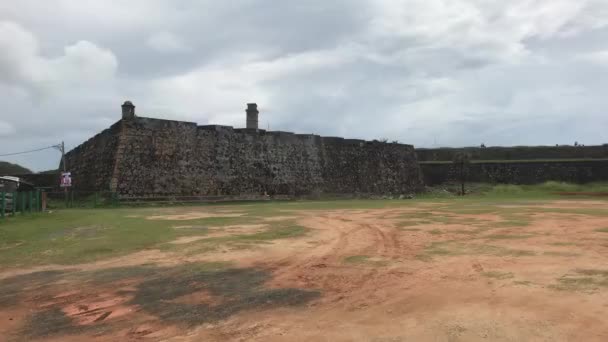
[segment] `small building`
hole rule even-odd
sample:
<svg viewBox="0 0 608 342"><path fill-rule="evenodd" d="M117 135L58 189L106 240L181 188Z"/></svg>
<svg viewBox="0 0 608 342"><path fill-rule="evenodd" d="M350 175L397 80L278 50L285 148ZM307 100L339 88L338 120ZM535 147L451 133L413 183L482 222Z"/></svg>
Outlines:
<svg viewBox="0 0 608 342"><path fill-rule="evenodd" d="M0 192L17 192L30 191L34 190L33 184L27 182L17 177L7 176L0 176Z"/></svg>

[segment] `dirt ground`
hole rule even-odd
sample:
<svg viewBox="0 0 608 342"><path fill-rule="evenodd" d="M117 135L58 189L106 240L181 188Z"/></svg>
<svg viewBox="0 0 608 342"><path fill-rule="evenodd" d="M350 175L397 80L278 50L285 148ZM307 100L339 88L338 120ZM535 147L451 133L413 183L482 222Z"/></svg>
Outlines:
<svg viewBox="0 0 608 342"><path fill-rule="evenodd" d="M154 341L555 341L608 341L608 201L569 200L528 204L500 205L475 204L469 207L453 207L445 203L418 203L391 209L321 210L295 210L264 220L269 225L288 220L308 229L305 235L246 246L221 247L196 253L186 253L181 250L210 238L224 238L231 233L260 233L265 223L228 227L222 233L210 231L209 235L183 238L172 243L178 250L148 250L122 257L69 267L48 265L29 269L0 272L0 340L93 341L149 340ZM213 217L204 207L176 213L172 217L187 224L188 218Z"/></svg>

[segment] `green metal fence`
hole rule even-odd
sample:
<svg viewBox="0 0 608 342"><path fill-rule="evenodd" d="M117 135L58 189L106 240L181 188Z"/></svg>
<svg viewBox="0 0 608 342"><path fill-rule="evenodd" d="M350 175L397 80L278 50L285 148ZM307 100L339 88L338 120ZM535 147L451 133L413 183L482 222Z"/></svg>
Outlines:
<svg viewBox="0 0 608 342"><path fill-rule="evenodd" d="M0 219L11 216L26 215L48 210L72 208L89 208L112 207L119 206L119 198L116 193L110 192L74 191L64 192L44 191L38 188L37 190L26 192L0 192Z"/></svg>
<svg viewBox="0 0 608 342"><path fill-rule="evenodd" d="M154 196L135 197L131 196L120 196L117 192L101 191L57 191L43 188L28 192L0 192L0 219L11 216L27 215L47 210L78 208L108 208L124 206L152 206L175 205L186 205L194 203L208 203L242 201L252 201L269 200L269 196L249 196L245 198L237 196ZM289 199L288 195L284 198L275 196L273 200L282 200Z"/></svg>
<svg viewBox="0 0 608 342"><path fill-rule="evenodd" d="M31 214L35 212L39 212L43 210L43 193L39 190L33 190L35 191L21 192L0 192L0 218L4 218L8 216L22 215Z"/></svg>
<svg viewBox="0 0 608 342"><path fill-rule="evenodd" d="M119 199L117 193L106 191L70 191L66 192L60 191L51 191L47 193L47 208L52 209L79 208L90 208L113 207L119 205Z"/></svg>

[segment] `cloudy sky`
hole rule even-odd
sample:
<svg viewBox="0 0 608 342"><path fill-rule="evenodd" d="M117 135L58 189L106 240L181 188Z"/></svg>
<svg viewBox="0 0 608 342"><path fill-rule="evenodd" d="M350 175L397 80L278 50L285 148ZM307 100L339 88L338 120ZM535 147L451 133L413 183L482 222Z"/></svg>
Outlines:
<svg viewBox="0 0 608 342"><path fill-rule="evenodd" d="M0 2L0 154L48 146L64 140L69 150L120 119L120 104L127 99L134 101L139 115L243 127L246 102L260 103L262 128L368 139L385 138L424 147L478 145L572 144L575 140L589 145L608 141L608 0L284 0L128 0L21 0ZM2 159L18 163L38 171L58 167L59 152L47 151Z"/></svg>

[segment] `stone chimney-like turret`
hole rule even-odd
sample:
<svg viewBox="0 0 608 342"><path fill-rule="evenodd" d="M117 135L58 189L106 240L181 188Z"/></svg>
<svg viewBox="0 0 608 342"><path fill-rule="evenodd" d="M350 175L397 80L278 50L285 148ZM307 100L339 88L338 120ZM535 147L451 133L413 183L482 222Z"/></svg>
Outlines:
<svg viewBox="0 0 608 342"><path fill-rule="evenodd" d="M122 108L122 119L129 120L129 119L133 119L135 116L135 107L131 101L125 101L123 105L121 106Z"/></svg>
<svg viewBox="0 0 608 342"><path fill-rule="evenodd" d="M258 129L258 118L259 112L257 108L257 104L253 103L249 103L248 105L247 103L246 118L246 128L249 129Z"/></svg>

